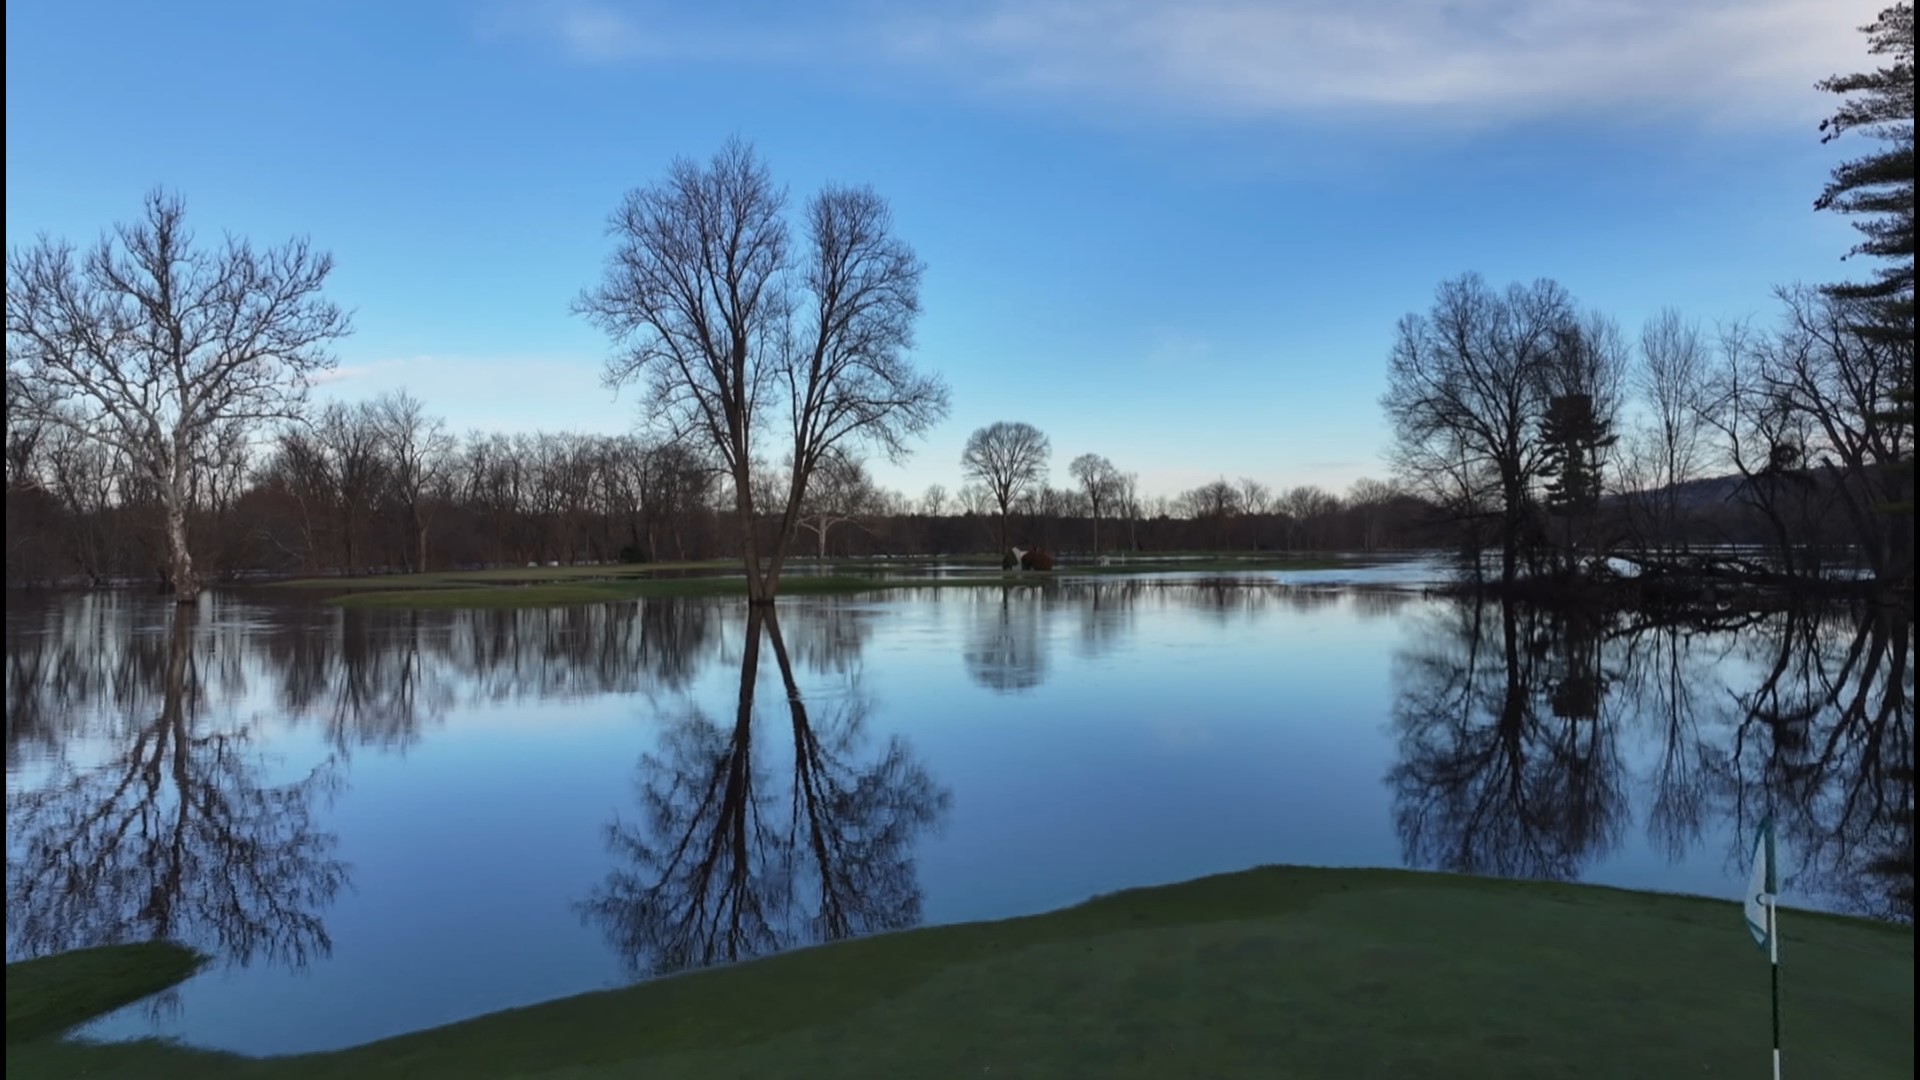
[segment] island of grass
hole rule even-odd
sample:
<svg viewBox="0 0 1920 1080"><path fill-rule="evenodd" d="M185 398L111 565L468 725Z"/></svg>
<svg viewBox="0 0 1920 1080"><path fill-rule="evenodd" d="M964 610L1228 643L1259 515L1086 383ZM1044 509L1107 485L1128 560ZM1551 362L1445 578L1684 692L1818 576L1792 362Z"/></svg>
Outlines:
<svg viewBox="0 0 1920 1080"><path fill-rule="evenodd" d="M15 1015L43 1011L41 997L109 1004L150 987L73 955L42 960L32 981L8 965L8 1065L11 1076L378 1077L1141 1077L1615 1077L1764 1076L1769 1065L1768 972L1733 903L1688 897L1396 871L1266 868L1108 896L1048 915L887 934L513 1010L339 1051L258 1060L157 1043L103 1045L59 1040L39 1028L16 1040ZM1787 1063L1794 1076L1863 1079L1913 1076L1913 942L1912 929L1790 910L1784 918L1782 995Z"/></svg>
<svg viewBox="0 0 1920 1080"><path fill-rule="evenodd" d="M273 587L323 593L327 603L343 606L412 609L545 607L662 597L745 597L747 584L737 561L711 561L587 566L546 566L363 576L305 578L276 583ZM1002 572L990 557L847 560L801 564L781 580L781 595L859 594L905 589L1001 586L1094 577L1169 573L1260 574L1281 571L1352 569L1374 564L1366 560L1329 555L1268 556L1264 555L1170 554L1132 557L1102 565L1069 563L1047 573Z"/></svg>

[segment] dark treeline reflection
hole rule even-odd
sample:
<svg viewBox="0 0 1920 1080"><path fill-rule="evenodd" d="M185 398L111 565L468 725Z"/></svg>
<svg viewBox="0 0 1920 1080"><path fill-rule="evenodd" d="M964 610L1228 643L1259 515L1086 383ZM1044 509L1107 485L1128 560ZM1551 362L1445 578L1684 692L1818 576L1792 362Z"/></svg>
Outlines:
<svg viewBox="0 0 1920 1080"><path fill-rule="evenodd" d="M1790 852L1788 888L1845 910L1911 922L1913 915L1913 720L1912 611L1887 607L1726 615L1712 622L1672 621L1637 613L1597 614L1463 600L1437 607L1396 657L1394 717L1400 750L1387 778L1406 862L1462 872L1567 879L1612 853L1635 823L1676 863L1712 835L1732 868L1745 858L1743 839L1764 815L1774 814Z"/></svg>
<svg viewBox="0 0 1920 1080"><path fill-rule="evenodd" d="M299 606L263 607L241 603L230 595L206 597L208 647L215 701L226 701L248 693L288 724L322 726L329 744L341 754L358 748L405 749L456 704L672 690L686 686L719 650L722 612L717 605L671 600L536 610L393 612ZM157 655L151 623L170 616L170 609L121 594L98 594L9 615L7 634L7 762L10 769L34 758L59 757L66 742L110 730L163 682L164 660ZM870 633L847 619L838 640L811 645L807 663L848 664Z"/></svg>
<svg viewBox="0 0 1920 1080"><path fill-rule="evenodd" d="M690 700L677 706L657 749L641 757L636 784L640 815L611 822L606 835L617 866L581 906L583 916L602 927L635 976L656 975L757 956L795 946L914 926L922 916L913 852L915 838L941 820L951 800L897 735L870 749L866 723L872 704L856 673L837 662L860 621L857 612L829 607L815 611L791 652L774 613L753 608L746 621L737 696L725 722ZM763 637L781 678L779 705L756 716ZM814 672L839 675L827 691L804 695L795 677L794 655L812 656Z"/></svg>
<svg viewBox="0 0 1920 1080"><path fill-rule="evenodd" d="M293 780L269 780L264 756L254 744L253 718L224 707L242 676L236 650L217 633L199 633L199 613L185 608L170 613L171 625L135 627L94 665L54 648L10 653L8 682L7 891L8 957L30 956L101 944L171 939L243 966L257 958L298 967L331 951L322 915L348 879L347 866L335 857L336 837L317 828L315 806L336 794L341 777L332 758ZM101 708L94 744L107 752L80 765L61 760L30 785L15 782L12 749L23 740L49 741L61 723L44 699L53 690L72 698L93 695Z"/></svg>

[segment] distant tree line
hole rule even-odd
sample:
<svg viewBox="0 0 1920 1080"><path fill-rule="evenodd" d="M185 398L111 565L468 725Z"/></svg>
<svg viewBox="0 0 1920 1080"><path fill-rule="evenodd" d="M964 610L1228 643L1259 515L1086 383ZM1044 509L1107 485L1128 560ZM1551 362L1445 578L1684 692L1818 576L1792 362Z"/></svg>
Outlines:
<svg viewBox="0 0 1920 1080"><path fill-rule="evenodd" d="M377 573L536 563L649 562L716 558L734 553L739 513L727 470L689 444L641 437L542 432L454 434L416 398L402 391L355 403L333 402L246 439L217 443L193 472L183 519L199 573L225 579L252 573ZM817 472L798 518L808 556L829 557L974 553L994 550L1004 527L1015 541L1076 554L1125 551L1382 549L1426 544L1432 507L1387 483L1363 479L1341 496L1307 484L1276 495L1256 480L1216 481L1179 495L1142 496L1135 477L1077 461L1078 487L1056 487L1040 479L1011 496L1005 517L979 489L967 484L952 498L937 484L915 498L877 486L862 461L842 453ZM161 496L120 450L73 430L12 413L10 393L6 453L7 583L167 581L171 564ZM765 491L787 484L785 471L761 459L748 474ZM780 525L771 514L753 522L765 538Z"/></svg>

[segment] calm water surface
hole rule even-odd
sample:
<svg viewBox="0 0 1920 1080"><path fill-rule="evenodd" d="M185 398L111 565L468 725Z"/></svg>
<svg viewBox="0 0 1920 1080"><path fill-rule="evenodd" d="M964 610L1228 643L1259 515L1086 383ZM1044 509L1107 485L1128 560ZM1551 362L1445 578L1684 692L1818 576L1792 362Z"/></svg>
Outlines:
<svg viewBox="0 0 1920 1080"><path fill-rule="evenodd" d="M1642 616L1584 617L1426 597L1408 586L1432 570L1405 566L1367 572L1267 574L1226 582L1197 575L782 602L776 620L754 619L738 601L668 601L524 612L355 612L278 601L270 590L211 594L189 611L134 593L9 598L7 613L7 959L106 942L172 937L218 957L178 991L95 1023L95 1037L167 1036L256 1054L336 1047L571 993L857 934L1046 910L1104 892L1270 863L1424 867L1723 895L1738 894L1745 833L1769 810L1782 821L1794 904L1912 919L1912 642L1908 617L1865 611L1677 625Z"/></svg>

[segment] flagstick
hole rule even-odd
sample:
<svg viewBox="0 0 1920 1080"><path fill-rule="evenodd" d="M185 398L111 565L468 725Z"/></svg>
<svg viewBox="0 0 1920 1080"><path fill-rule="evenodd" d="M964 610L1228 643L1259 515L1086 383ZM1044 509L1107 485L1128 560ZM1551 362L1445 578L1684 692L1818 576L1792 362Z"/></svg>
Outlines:
<svg viewBox="0 0 1920 1080"><path fill-rule="evenodd" d="M1767 897L1767 912L1769 951L1771 979L1772 1037L1772 1070L1773 1080L1781 1080L1781 1052L1779 986L1779 947L1777 921L1777 894Z"/></svg>

